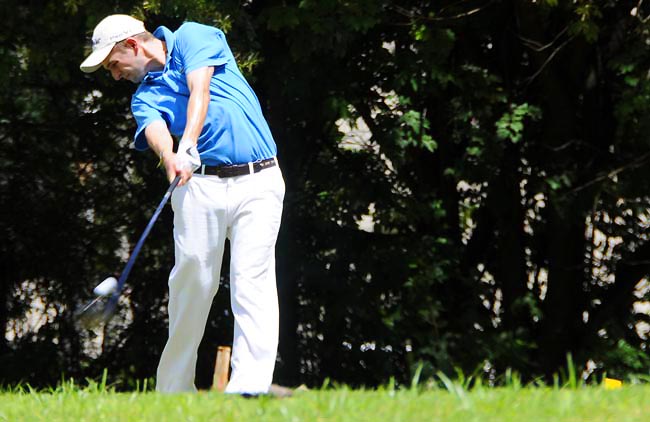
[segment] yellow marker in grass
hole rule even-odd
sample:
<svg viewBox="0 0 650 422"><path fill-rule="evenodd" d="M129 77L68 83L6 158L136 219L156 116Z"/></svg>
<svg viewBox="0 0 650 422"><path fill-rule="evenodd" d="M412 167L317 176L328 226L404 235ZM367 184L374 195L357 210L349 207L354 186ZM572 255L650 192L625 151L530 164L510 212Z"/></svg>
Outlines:
<svg viewBox="0 0 650 422"><path fill-rule="evenodd" d="M615 379L611 378L604 378L603 383L604 387L609 390L621 388L622 386L622 381L620 380Z"/></svg>

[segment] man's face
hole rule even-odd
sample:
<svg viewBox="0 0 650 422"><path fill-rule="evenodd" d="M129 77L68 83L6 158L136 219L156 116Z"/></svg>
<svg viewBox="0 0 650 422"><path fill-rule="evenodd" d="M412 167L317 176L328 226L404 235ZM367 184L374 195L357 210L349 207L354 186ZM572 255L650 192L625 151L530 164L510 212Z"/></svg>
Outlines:
<svg viewBox="0 0 650 422"><path fill-rule="evenodd" d="M126 79L134 83L140 83L144 78L147 73L145 69L146 63L143 52L135 39L130 38L115 45L111 52L101 65L110 72L112 77L116 80Z"/></svg>

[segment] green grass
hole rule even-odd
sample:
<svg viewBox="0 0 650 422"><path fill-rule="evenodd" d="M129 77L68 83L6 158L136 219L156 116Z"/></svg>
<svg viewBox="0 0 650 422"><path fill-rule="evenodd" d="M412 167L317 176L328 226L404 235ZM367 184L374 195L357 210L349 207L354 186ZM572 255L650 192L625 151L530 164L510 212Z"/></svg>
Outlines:
<svg viewBox="0 0 650 422"><path fill-rule="evenodd" d="M445 389L433 389L424 391L383 389L372 391L368 390L332 389L297 392L294 397L283 399L266 398L248 399L215 393L164 395L149 392L129 393L118 393L91 386L83 389L65 387L49 392L38 392L21 390L0 393L0 421L58 422L83 421L95 422L188 421L397 421L525 421L647 421L650 414L650 385L628 385L616 390L606 390L599 386L571 388L523 387L516 386L497 388L480 387L467 391L458 384L448 384Z"/></svg>

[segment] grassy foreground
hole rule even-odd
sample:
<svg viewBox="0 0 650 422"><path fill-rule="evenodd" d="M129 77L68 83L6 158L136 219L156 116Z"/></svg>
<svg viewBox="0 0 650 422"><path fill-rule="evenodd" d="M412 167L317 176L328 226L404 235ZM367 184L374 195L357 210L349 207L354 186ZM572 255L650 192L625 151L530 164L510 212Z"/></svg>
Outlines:
<svg viewBox="0 0 650 422"><path fill-rule="evenodd" d="M386 389L374 391L340 389L297 392L294 397L282 399L267 398L249 399L215 393L164 395L153 393L121 393L86 390L68 391L64 389L50 393L36 392L0 392L0 421L16 422L23 421L35 422L106 421L132 422L151 421L309 421L499 421L647 421L650 414L650 385L631 385L615 390L606 390L602 387L564 388L479 388L469 392L460 388L423 391Z"/></svg>

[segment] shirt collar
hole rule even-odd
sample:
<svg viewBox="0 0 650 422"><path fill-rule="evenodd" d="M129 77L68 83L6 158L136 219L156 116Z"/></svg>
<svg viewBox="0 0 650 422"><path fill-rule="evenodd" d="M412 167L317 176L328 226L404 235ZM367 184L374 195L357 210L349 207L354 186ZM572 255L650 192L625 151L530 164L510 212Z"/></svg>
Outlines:
<svg viewBox="0 0 650 422"><path fill-rule="evenodd" d="M153 35L157 38L165 41L167 50L166 64L168 63L174 48L175 40L175 36L173 32L164 26L160 26L154 31Z"/></svg>
<svg viewBox="0 0 650 422"><path fill-rule="evenodd" d="M163 71L153 71L148 73L145 77L143 81L149 81L153 80L157 78L168 69L170 63L171 55L175 45L175 36L173 32L164 26L159 26L153 33L154 36L159 39L165 41L167 52L165 66Z"/></svg>

